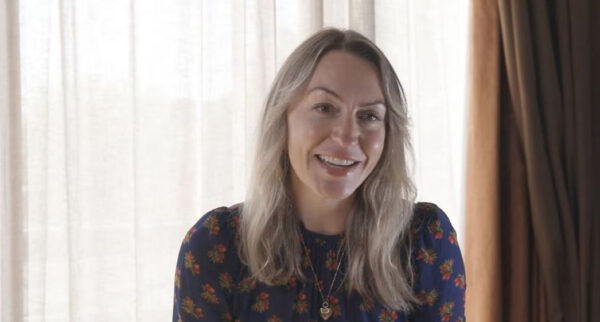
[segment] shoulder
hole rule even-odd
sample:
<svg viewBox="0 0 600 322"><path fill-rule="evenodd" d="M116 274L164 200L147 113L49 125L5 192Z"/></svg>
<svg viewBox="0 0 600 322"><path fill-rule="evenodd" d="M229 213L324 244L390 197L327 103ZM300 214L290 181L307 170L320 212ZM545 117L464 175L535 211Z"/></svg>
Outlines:
<svg viewBox="0 0 600 322"><path fill-rule="evenodd" d="M186 233L183 240L180 253L184 257L192 258L196 261L214 265L234 262L237 257L236 244L240 221L239 214L241 204L237 204L230 207L219 207L205 213Z"/></svg>
<svg viewBox="0 0 600 322"><path fill-rule="evenodd" d="M444 226L451 226L450 220L444 211L435 204L427 202L419 202L414 205L413 212L413 218L412 227L418 229L438 222Z"/></svg>
<svg viewBox="0 0 600 322"><path fill-rule="evenodd" d="M186 233L178 255L175 279L174 314L173 320L196 320L202 317L212 321L224 314L230 314L233 287L241 267L236 247L236 238L239 225L239 204L231 207L220 207L212 210L203 215Z"/></svg>
<svg viewBox="0 0 600 322"><path fill-rule="evenodd" d="M411 226L411 232L414 249L417 254L417 260L430 253L431 257L427 258L426 264L436 259L446 256L460 256L460 250L458 246L456 232L446 213L436 205L432 203L421 202L414 205L414 215Z"/></svg>
<svg viewBox="0 0 600 322"><path fill-rule="evenodd" d="M465 273L462 255L457 240L456 233L447 215L437 205L430 203L417 203L414 207L414 215L411 233L413 241L413 255L415 280L414 286L415 294L423 302L417 315L425 320L441 315L464 316Z"/></svg>
<svg viewBox="0 0 600 322"><path fill-rule="evenodd" d="M420 240L432 242L436 240L440 241L437 246L442 246L446 243L458 246L456 232L450 220L445 212L435 204L426 202L419 202L414 205L413 216L411 227L411 232L413 239L418 236Z"/></svg>
<svg viewBox="0 0 600 322"><path fill-rule="evenodd" d="M205 213L189 230L184 240L185 243L187 239L197 239L201 237L207 237L211 239L222 239L228 237L232 237L238 233L240 220L239 215L241 204L236 204L229 207L219 207Z"/></svg>

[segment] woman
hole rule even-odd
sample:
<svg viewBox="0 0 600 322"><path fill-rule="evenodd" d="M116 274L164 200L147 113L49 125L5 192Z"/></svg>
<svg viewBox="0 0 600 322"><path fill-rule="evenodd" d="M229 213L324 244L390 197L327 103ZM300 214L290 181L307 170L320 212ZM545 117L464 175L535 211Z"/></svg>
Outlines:
<svg viewBox="0 0 600 322"><path fill-rule="evenodd" d="M317 33L300 45L285 62L274 81L264 109L251 188L244 204L210 211L193 226L184 239L177 262L173 321L463 321L465 281L463 262L454 230L446 215L433 204L414 203L415 189L407 172L406 159L410 147L406 107L401 85L390 63L374 44L357 32L328 29Z"/></svg>

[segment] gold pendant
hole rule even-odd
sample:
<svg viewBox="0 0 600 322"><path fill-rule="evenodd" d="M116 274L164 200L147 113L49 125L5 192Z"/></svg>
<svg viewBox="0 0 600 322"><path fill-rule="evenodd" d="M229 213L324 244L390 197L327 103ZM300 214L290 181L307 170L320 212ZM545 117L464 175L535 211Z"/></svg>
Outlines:
<svg viewBox="0 0 600 322"><path fill-rule="evenodd" d="M332 313L332 311L329 307L327 302L325 302L320 309L320 314L323 319L323 320L327 320L331 317Z"/></svg>

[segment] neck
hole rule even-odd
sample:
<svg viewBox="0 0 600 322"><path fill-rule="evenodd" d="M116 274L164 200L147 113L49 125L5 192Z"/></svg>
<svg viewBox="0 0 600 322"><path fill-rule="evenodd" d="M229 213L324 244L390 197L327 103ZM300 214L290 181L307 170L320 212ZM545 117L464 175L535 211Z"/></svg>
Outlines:
<svg viewBox="0 0 600 322"><path fill-rule="evenodd" d="M352 208L354 198L354 194L343 200L323 199L318 197L311 193L295 191L294 196L297 213L307 230L314 232L329 235L336 235L345 232L347 218Z"/></svg>

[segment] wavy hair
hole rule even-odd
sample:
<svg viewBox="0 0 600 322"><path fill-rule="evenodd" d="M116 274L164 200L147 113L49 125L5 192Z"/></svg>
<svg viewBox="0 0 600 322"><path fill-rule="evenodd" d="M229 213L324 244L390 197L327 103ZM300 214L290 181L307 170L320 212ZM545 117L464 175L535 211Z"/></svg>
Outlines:
<svg viewBox="0 0 600 322"><path fill-rule="evenodd" d="M398 78L390 63L378 47L364 36L354 31L329 28L318 32L303 42L286 60L276 76L264 106L249 189L241 214L239 257L249 268L252 278L272 286L292 276L306 279L301 269L302 255L302 246L297 236L301 233L298 217L295 212L290 183L291 168L287 152L287 112L291 105L308 83L318 60L333 49L352 54L374 64L378 70L387 109L385 120L386 135L383 151L377 165L357 190L354 204L346 224L345 234L347 268L344 283L347 294L355 291L365 300L375 301L395 310L410 311L417 300L412 291L411 237L409 233L416 191L408 170L407 157L412 155L408 127L408 120L404 93Z"/></svg>

